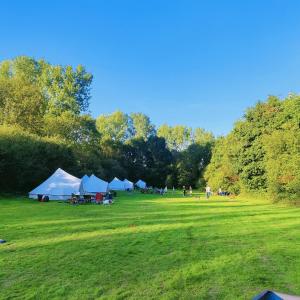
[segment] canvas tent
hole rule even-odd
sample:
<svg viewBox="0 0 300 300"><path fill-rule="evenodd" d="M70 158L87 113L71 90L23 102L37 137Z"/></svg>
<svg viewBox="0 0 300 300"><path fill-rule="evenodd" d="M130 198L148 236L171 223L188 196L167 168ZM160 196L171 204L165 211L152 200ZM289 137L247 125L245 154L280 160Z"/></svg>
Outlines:
<svg viewBox="0 0 300 300"><path fill-rule="evenodd" d="M146 183L144 181L140 180L139 179L136 183L136 186L142 189L145 189L146 187Z"/></svg>
<svg viewBox="0 0 300 300"><path fill-rule="evenodd" d="M85 194L91 194L102 193L106 193L108 189L108 182L102 180L96 176L95 175L91 175L89 178L84 180L82 179L80 187L80 194L84 195Z"/></svg>
<svg viewBox="0 0 300 300"><path fill-rule="evenodd" d="M117 191L121 191L125 190L125 186L124 182L119 179L116 176L109 184L109 189L112 190Z"/></svg>
<svg viewBox="0 0 300 300"><path fill-rule="evenodd" d="M134 189L134 185L133 182L130 181L126 179L124 179L124 185L126 190L133 190Z"/></svg>
<svg viewBox="0 0 300 300"><path fill-rule="evenodd" d="M81 178L81 182L87 182L85 181L89 180L89 176L87 175L85 175Z"/></svg>
<svg viewBox="0 0 300 300"><path fill-rule="evenodd" d="M79 192L80 182L81 184L81 179L71 175L60 168L58 168L50 177L37 187L29 193L29 198L37 199L39 194L48 196L50 200L66 200L70 198L72 194L75 194Z"/></svg>

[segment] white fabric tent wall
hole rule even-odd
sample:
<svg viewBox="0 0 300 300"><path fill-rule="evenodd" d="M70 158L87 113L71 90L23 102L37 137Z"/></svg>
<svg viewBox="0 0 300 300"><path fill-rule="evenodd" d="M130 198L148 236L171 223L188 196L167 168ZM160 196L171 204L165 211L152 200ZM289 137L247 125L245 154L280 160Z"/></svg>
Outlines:
<svg viewBox="0 0 300 300"><path fill-rule="evenodd" d="M139 180L136 182L136 186L142 189L145 189L146 187L146 182L142 181L143 180Z"/></svg>
<svg viewBox="0 0 300 300"><path fill-rule="evenodd" d="M102 180L96 176L95 175L91 175L87 180L83 180L81 181L80 190L80 194L85 195L83 194L87 194L106 193L108 190L108 182Z"/></svg>
<svg viewBox="0 0 300 300"><path fill-rule="evenodd" d="M37 187L29 193L29 198L37 199L39 194L48 196L50 200L66 200L70 198L72 194L78 193L80 187L81 179L71 175L60 168L58 168L50 177Z"/></svg>
<svg viewBox="0 0 300 300"><path fill-rule="evenodd" d="M89 180L89 176L85 174L81 179L81 182L87 182L85 181Z"/></svg>
<svg viewBox="0 0 300 300"><path fill-rule="evenodd" d="M127 190L130 189L128 190L133 190L134 189L134 185L133 182L130 181L126 179L125 178L123 182L124 182L125 189Z"/></svg>
<svg viewBox="0 0 300 300"><path fill-rule="evenodd" d="M109 189L112 190L119 191L123 191L125 190L125 186L124 182L119 179L116 176L109 184Z"/></svg>

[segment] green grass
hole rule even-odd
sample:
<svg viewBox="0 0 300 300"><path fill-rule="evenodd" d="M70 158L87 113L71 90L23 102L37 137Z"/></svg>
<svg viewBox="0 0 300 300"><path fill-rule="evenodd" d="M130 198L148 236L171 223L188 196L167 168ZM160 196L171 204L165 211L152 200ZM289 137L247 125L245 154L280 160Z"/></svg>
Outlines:
<svg viewBox="0 0 300 300"><path fill-rule="evenodd" d="M208 200L191 197L183 198L180 194L164 196L142 195L137 193L131 196L121 195L113 206L107 207L92 205L72 206L58 202L40 203L26 199L0 199L0 238L6 239L8 243L0 245L0 299L248 299L266 288L293 294L300 294L300 208L273 205L263 200L234 199L215 197Z"/></svg>

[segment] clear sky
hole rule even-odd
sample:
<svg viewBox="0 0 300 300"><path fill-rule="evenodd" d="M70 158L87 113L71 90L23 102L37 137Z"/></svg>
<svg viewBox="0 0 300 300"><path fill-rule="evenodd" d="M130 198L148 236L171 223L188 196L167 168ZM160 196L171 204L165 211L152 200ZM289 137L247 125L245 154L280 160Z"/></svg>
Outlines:
<svg viewBox="0 0 300 300"><path fill-rule="evenodd" d="M93 116L119 109L128 113L135 111L146 113L157 126L163 123L188 125L192 127L203 127L217 134L225 134L229 132L235 120L241 117L246 108L272 94L283 97L290 92L300 92L300 1L284 0L243 0L196 1L157 0L53 1L25 1L3 0L0 3L0 60L12 58L18 55L29 55L38 59L43 58L53 64L72 65L83 64L94 76L90 109Z"/></svg>

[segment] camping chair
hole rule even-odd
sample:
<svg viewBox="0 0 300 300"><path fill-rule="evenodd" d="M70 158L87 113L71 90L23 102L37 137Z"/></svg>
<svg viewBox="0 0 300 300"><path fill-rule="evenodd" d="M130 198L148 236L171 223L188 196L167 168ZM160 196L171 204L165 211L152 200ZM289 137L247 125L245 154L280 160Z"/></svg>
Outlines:
<svg viewBox="0 0 300 300"><path fill-rule="evenodd" d="M95 203L97 204L101 204L103 200L103 195L100 193L96 193L95 199Z"/></svg>

